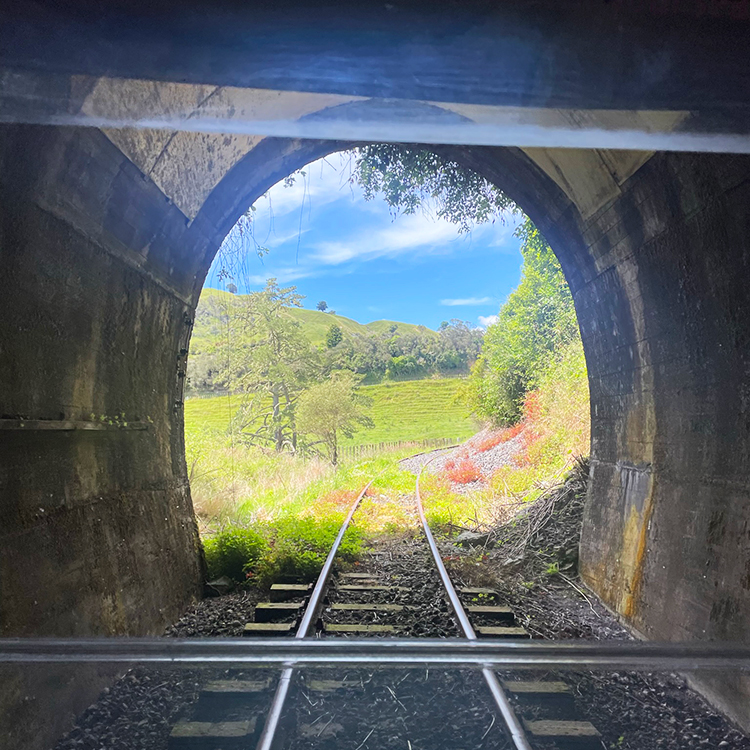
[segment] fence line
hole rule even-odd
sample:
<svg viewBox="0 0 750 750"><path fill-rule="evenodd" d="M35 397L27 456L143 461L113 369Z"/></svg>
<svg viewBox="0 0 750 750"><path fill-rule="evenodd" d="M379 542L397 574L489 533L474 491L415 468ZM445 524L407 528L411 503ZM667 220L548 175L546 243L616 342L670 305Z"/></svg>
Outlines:
<svg viewBox="0 0 750 750"><path fill-rule="evenodd" d="M447 447L462 442L466 438L432 438L430 439L391 441L353 446L343 446L339 448L339 455L342 460L355 460L372 457L386 450L393 450L409 448L417 449L427 449Z"/></svg>

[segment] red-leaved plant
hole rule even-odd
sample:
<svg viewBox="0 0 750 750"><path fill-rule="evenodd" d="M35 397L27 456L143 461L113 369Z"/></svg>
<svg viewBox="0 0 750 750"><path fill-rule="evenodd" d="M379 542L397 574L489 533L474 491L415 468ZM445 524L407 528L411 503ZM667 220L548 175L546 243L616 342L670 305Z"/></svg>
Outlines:
<svg viewBox="0 0 750 750"><path fill-rule="evenodd" d="M460 484L466 484L482 480L483 476L479 468L474 461L468 458L464 458L457 464L452 461L446 462L445 469L447 474L451 481Z"/></svg>
<svg viewBox="0 0 750 750"><path fill-rule="evenodd" d="M485 452L500 444L505 443L516 437L524 429L524 422L519 423L489 435L475 445L476 452Z"/></svg>

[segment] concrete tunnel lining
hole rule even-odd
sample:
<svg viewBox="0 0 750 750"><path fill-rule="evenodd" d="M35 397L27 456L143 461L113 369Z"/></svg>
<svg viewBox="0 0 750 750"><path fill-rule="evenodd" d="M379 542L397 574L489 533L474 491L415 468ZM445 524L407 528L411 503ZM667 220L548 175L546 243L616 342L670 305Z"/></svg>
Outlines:
<svg viewBox="0 0 750 750"><path fill-rule="evenodd" d="M3 527L0 631L4 635L158 633L199 591L201 573L184 461L181 382L192 317L204 277L223 237L242 212L269 187L299 167L347 144L263 138L221 175L192 220L108 138L95 129L6 126L0 130L1 258L5 325L0 340L0 418L87 422L91 415L125 414L149 425L146 430L3 431L1 488ZM630 626L648 637L747 640L749 623L745 561L750 558L748 530L750 426L748 385L748 252L750 165L748 157L658 153L650 157L621 156L633 169L614 178L618 154L531 154L512 148L439 147L447 155L479 172L508 192L540 226L560 258L574 295L589 368L592 416L592 476L582 546L583 578ZM745 679L714 677L700 685L722 709L747 726ZM610 176L591 181L591 163L603 164Z"/></svg>

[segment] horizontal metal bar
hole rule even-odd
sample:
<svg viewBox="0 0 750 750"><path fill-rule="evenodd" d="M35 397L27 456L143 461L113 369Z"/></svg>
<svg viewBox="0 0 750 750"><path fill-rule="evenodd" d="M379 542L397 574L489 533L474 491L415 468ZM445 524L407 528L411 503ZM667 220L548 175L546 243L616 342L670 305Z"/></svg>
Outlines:
<svg viewBox="0 0 750 750"><path fill-rule="evenodd" d="M748 154L750 150L750 135L743 133L718 133L699 131L652 132L635 128L611 129L592 127L573 128L560 125L460 123L425 123L416 118L405 121L366 120L354 122L341 119L323 120L225 120L198 116L189 119L167 115L137 118L90 116L80 113L13 116L0 112L0 124L41 124L62 127L80 126L115 129L162 129L206 133L260 135L269 137L296 138L357 142L409 142L431 144L494 146L512 146L524 148L575 148ZM0 106L6 105L0 94Z"/></svg>
<svg viewBox="0 0 750 750"><path fill-rule="evenodd" d="M95 431L112 431L135 430L140 431L149 429L148 423L139 421L104 422L73 420L20 419L0 419L0 430L50 431L74 431L78 430Z"/></svg>
<svg viewBox="0 0 750 750"><path fill-rule="evenodd" d="M750 645L728 643L591 642L571 641L507 641L451 639L255 639L248 641L236 639L113 638L109 639L30 639L0 639L0 663L36 664L53 663L168 663L179 665L242 663L267 666L292 664L299 667L330 666L394 666L431 665L444 667L495 668L627 669L652 671L750 670Z"/></svg>

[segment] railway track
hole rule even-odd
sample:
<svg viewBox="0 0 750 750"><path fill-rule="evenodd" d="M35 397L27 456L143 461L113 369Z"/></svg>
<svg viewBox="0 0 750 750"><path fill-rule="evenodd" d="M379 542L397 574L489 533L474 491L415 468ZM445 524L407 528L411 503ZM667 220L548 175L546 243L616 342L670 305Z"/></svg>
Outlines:
<svg viewBox="0 0 750 750"><path fill-rule="evenodd" d="M410 560L356 572L334 572L335 557L344 536L374 480L369 481L352 504L315 584L277 583L271 587L269 601L257 604L254 621L244 627L247 637L281 636L298 639L315 638L420 636L420 624L429 619L445 622L441 635L475 641L479 638L514 640L530 638L497 590L454 587L426 519L420 489L421 474L431 459L422 466L415 482L414 514L424 535L407 556L429 553L433 575L410 571ZM396 693L405 678L371 671L297 670L289 663L279 673L266 670L231 670L203 685L190 718L174 725L169 740L169 750L277 750L282 747L307 748L346 747L345 736L353 746L352 731L363 738L357 750L365 748L376 729L388 726L388 711L404 704ZM419 690L415 686L409 700L433 707L421 718L440 722L460 704L467 707L477 726L472 729L463 720L447 722L455 736L441 738L442 747L481 747L515 750L601 750L604 746L597 728L577 715L572 688L558 678L543 680L505 673L501 678L489 667L455 676L443 676L443 683L428 685L429 669ZM393 697L394 706L380 705L381 718L372 718L368 735L368 706L378 700L367 697L368 686ZM305 702L317 710L306 712L310 720L282 721L294 701ZM408 738L389 743L378 735L369 747L397 746L415 750ZM431 692L446 692L445 700L437 705ZM348 715L348 723L333 719ZM412 719L420 721L418 707Z"/></svg>

